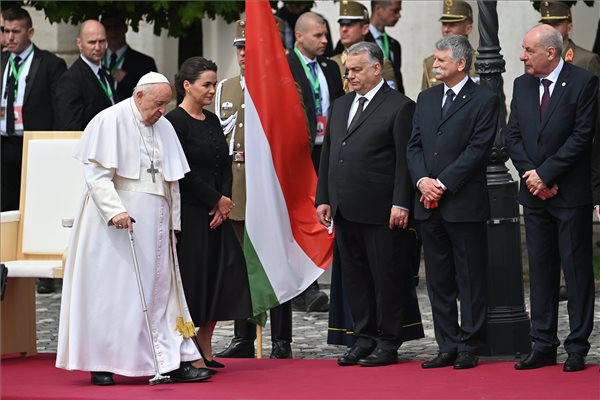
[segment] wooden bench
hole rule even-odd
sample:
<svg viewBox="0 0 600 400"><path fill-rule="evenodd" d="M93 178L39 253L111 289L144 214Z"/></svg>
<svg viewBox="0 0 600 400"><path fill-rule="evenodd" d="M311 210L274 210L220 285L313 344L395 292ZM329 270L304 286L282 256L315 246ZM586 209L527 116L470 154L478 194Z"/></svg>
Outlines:
<svg viewBox="0 0 600 400"><path fill-rule="evenodd" d="M36 355L35 278L62 278L64 253L69 241L70 229L63 227L62 221L76 217L84 187L84 182L81 163L72 157L82 132L25 132L24 139L20 206L18 211L3 212L0 220L1 232L0 262L4 263L8 270L8 280L5 297L1 304L1 341L0 346L2 355L18 353L25 355Z"/></svg>

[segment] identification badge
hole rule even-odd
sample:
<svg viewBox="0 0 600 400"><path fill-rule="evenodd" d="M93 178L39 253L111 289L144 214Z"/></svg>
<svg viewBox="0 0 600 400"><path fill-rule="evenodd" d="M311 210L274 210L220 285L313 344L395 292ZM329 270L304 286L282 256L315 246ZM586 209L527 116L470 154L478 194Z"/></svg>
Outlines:
<svg viewBox="0 0 600 400"><path fill-rule="evenodd" d="M3 119L5 115L5 107L0 107L0 119Z"/></svg>
<svg viewBox="0 0 600 400"><path fill-rule="evenodd" d="M245 162L245 156L244 151L234 151L233 154L233 160L234 162L243 163Z"/></svg>
<svg viewBox="0 0 600 400"><path fill-rule="evenodd" d="M22 106L16 106L15 104L14 109L14 113L15 123L14 128L15 126L15 131L23 130L23 123L22 110Z"/></svg>
<svg viewBox="0 0 600 400"><path fill-rule="evenodd" d="M316 135L315 140L315 144L322 144L325 135L327 124L327 117L325 116L317 116Z"/></svg>

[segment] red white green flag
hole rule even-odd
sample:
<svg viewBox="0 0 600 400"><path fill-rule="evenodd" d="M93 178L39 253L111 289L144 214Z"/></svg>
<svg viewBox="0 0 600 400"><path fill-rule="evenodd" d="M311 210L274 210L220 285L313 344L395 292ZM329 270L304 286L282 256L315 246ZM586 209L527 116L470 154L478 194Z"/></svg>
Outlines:
<svg viewBox="0 0 600 400"><path fill-rule="evenodd" d="M254 316L297 296L321 275L332 261L333 238L317 220L314 205L314 199L317 178L313 168L310 154L307 124L298 94L268 1L247 0L246 4L245 133L245 151L247 196L244 251L247 262Z"/></svg>

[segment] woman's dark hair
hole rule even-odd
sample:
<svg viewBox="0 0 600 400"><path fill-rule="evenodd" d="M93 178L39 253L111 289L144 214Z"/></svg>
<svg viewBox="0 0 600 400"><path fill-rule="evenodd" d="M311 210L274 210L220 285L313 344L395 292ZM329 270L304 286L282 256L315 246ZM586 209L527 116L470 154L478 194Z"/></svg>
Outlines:
<svg viewBox="0 0 600 400"><path fill-rule="evenodd" d="M195 56L187 59L183 62L175 76L175 86L177 93L178 102L179 104L185 95L185 91L183 84L186 80L192 84L196 81L203 72L208 71L212 71L217 72L217 65L212 61L199 56Z"/></svg>

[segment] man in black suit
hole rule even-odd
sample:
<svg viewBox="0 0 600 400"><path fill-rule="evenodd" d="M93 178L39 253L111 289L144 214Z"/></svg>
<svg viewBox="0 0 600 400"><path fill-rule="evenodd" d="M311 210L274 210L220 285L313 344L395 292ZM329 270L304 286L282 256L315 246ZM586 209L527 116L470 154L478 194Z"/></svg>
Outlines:
<svg viewBox="0 0 600 400"><path fill-rule="evenodd" d="M3 11L3 33L9 54L1 59L2 88L2 118L0 123L1 143L1 211L19 209L23 139L23 131L50 131L57 128L58 113L57 86L59 79L66 69L66 62L49 52L38 48L31 42L34 32L30 15L25 9L14 8ZM50 293L54 291L54 279L40 279L37 284L37 293Z"/></svg>
<svg viewBox="0 0 600 400"><path fill-rule="evenodd" d="M498 125L499 99L493 93L475 84L468 75L472 61L472 49L465 36L451 35L436 42L433 67L436 79L444 83L422 92L418 98L411 138L408 145L408 163L413 182L417 189L415 211L415 219L420 220L425 259L427 286L433 314L435 336L439 347L439 354L433 359L423 363L422 368L435 368L453 365L455 369L474 368L478 362L477 353L485 339L486 308L486 266L487 262L486 221L489 217L489 207L486 186L486 163ZM461 324L458 323L457 300L460 300Z"/></svg>
<svg viewBox="0 0 600 400"><path fill-rule="evenodd" d="M361 41L349 48L346 64L351 87L354 91L333 102L324 142L316 195L317 215L320 222L329 228L335 220L336 234L335 240L340 253L342 282L350 306L356 339L354 346L337 361L339 365L383 366L398 363L397 350L403 341L424 337L408 255L409 233L406 229L414 193L406 164L406 145L410 136L414 104L409 98L390 88L382 78L383 53L376 44Z"/></svg>
<svg viewBox="0 0 600 400"><path fill-rule="evenodd" d="M101 111L113 105L117 100L112 77L102 67L101 62L107 49L107 41L105 29L101 23L95 20L87 20L82 23L76 43L81 52L80 56L63 75L59 82L57 90L59 116L58 129L69 131L82 131L91 119Z"/></svg>
<svg viewBox="0 0 600 400"><path fill-rule="evenodd" d="M65 62L51 53L40 49L31 42L34 32L31 18L28 12L21 8L14 8L3 11L3 30L8 52L4 53L1 60L2 96L0 131L1 135L1 211L19 209L23 131L50 131L55 129L56 115L56 85L66 66Z"/></svg>
<svg viewBox="0 0 600 400"><path fill-rule="evenodd" d="M319 15L312 12L305 12L297 20L295 30L296 44L293 51L288 52L287 58L292 75L296 83L300 86L304 108L309 128L308 136L310 141L312 161L316 171L318 172L323 140L328 123L329 111L331 102L344 94L342 81L337 64L323 56L328 41L326 37L327 30L325 20ZM328 304L327 295L320 290L316 281L300 295L293 300L292 304L295 310L316 311L326 311Z"/></svg>
<svg viewBox="0 0 600 400"><path fill-rule="evenodd" d="M537 25L525 35L520 59L524 62L526 73L515 80L510 118L506 130L506 138L510 156L522 179L519 200L523 207L528 251L531 293L531 338L534 343L532 353L515 365L515 369L529 369L556 364L556 350L560 343L557 335L559 276L561 262L564 270L568 297L570 333L563 343L568 357L562 368L567 372L584 370L585 358L590 348L589 337L593 328L594 284L592 266L592 220L589 214L591 203L590 177L591 149L597 115L598 79L588 72L562 60L563 40L560 32L548 25Z"/></svg>
<svg viewBox="0 0 600 400"><path fill-rule="evenodd" d="M597 121L596 135L594 139L593 151L592 160L592 184L593 202L595 214L600 223L600 121Z"/></svg>
<svg viewBox="0 0 600 400"><path fill-rule="evenodd" d="M388 84L402 93L404 93L403 81L401 71L401 46L399 42L385 32L385 27L392 27L396 25L401 15L401 1L371 1L371 18L369 28L369 32L366 37L366 41L377 43L384 53L384 57L392 62L392 71L383 70L383 76Z"/></svg>
<svg viewBox="0 0 600 400"><path fill-rule="evenodd" d="M121 14L114 14L109 14L103 15L101 21L105 28L107 37L108 47L102 62L103 66L112 76L115 84L117 99L122 100L131 97L135 86L141 77L147 73L152 71L156 72L157 68L154 59L131 48L126 42L127 25L125 16Z"/></svg>

